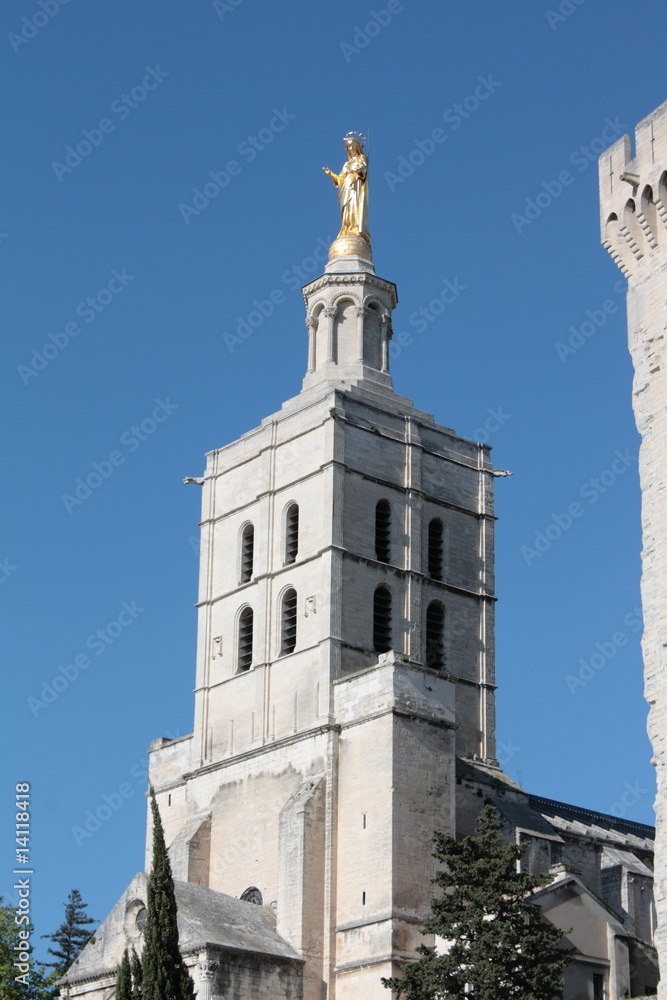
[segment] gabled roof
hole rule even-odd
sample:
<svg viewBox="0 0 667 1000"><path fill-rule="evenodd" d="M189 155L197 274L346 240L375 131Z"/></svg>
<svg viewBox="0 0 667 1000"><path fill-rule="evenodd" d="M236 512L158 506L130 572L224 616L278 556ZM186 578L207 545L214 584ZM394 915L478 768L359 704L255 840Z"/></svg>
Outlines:
<svg viewBox="0 0 667 1000"><path fill-rule="evenodd" d="M551 883L536 890L530 897L530 901L539 903L540 899L558 890L563 889L566 885L570 885L578 892L589 897L600 909L606 921L613 924L616 932L624 937L627 933L622 925L622 919L612 908L576 875L572 873L564 872L557 875ZM545 907L544 912L548 916L549 909Z"/></svg>
<svg viewBox="0 0 667 1000"><path fill-rule="evenodd" d="M243 901L195 884L173 880L178 912L179 943L184 956L201 950L207 946L252 953L256 955L302 962L300 955L277 934L274 916L266 907ZM140 872L135 877L61 981L70 982L95 979L114 972L126 947L141 951L142 939L135 927L134 916L146 899L147 876Z"/></svg>

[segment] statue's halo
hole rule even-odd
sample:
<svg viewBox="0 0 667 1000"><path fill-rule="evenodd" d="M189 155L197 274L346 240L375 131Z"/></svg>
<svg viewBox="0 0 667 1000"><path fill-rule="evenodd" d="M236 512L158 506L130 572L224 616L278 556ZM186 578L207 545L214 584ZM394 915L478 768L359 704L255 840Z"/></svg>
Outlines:
<svg viewBox="0 0 667 1000"><path fill-rule="evenodd" d="M357 141L362 149L367 141L366 137L362 134L358 132L348 132L343 138L343 142L345 143L351 140Z"/></svg>

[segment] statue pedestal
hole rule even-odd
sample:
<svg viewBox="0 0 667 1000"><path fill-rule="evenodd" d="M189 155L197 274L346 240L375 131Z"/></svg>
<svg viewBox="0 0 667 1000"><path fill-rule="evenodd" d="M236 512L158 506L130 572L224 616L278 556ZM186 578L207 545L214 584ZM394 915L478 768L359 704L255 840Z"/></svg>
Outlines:
<svg viewBox="0 0 667 1000"><path fill-rule="evenodd" d="M372 253L370 243L361 236L353 234L348 234L336 237L329 248L328 257L330 261L342 256L348 257L352 256L356 257L360 257L368 261L372 261Z"/></svg>
<svg viewBox="0 0 667 1000"><path fill-rule="evenodd" d="M354 273L366 273L375 274L375 269L372 261L358 256L349 256L338 256L328 261L324 269L325 273L329 274Z"/></svg>

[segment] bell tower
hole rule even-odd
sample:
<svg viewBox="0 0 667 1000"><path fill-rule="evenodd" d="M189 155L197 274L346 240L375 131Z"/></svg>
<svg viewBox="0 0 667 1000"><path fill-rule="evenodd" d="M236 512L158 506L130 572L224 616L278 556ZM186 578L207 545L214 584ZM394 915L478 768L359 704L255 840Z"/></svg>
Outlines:
<svg viewBox="0 0 667 1000"><path fill-rule="evenodd" d="M393 390L389 367L392 312L397 301L395 284L375 275L367 223L367 159L359 140L346 138L347 163L335 178L343 224L323 274L303 287L308 335L307 368L301 393L238 440L209 452L202 482L201 556L194 731L189 737L152 743L150 777L158 798L176 877L238 897L247 892L275 913L278 933L304 958L304 997L387 998L379 977L393 975L423 939L418 928L429 907L435 863L431 855L433 830L454 831L456 754L495 764L493 636L493 480L488 447L461 438Z"/></svg>

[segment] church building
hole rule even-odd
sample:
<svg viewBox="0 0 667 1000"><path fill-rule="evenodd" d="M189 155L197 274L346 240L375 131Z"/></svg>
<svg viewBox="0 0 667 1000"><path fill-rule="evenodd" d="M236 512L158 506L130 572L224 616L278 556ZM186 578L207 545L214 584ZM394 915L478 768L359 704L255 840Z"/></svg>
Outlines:
<svg viewBox="0 0 667 1000"><path fill-rule="evenodd" d="M181 947L201 1000L389 1000L379 979L399 973L425 938L420 929L434 892L433 831L469 835L485 801L497 806L506 839L528 844L523 864L554 878L536 897L546 918L565 930L576 959L566 973L565 1000L601 1000L655 993L657 983L652 892L653 828L530 795L503 773L496 758L494 699L494 471L488 446L466 440L394 391L389 364L396 285L375 273L367 221L367 162L362 137L346 136L347 161L339 175L328 172L339 194L342 226L322 274L303 287L308 340L302 391L250 432L208 454L203 479L197 652L193 733L177 739L157 739L150 745L150 776L162 817L175 879ZM114 996L115 972L125 947L141 948L147 877L139 873L61 982L62 997L108 1000Z"/></svg>

